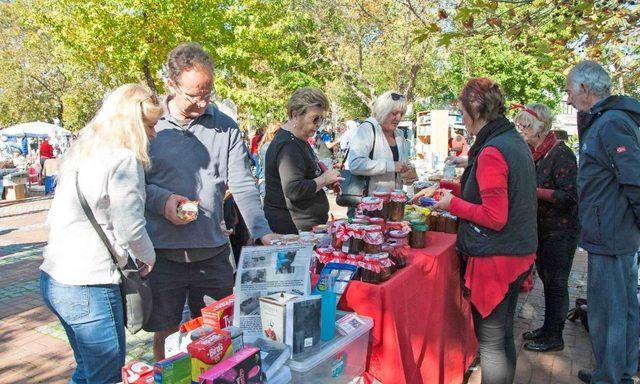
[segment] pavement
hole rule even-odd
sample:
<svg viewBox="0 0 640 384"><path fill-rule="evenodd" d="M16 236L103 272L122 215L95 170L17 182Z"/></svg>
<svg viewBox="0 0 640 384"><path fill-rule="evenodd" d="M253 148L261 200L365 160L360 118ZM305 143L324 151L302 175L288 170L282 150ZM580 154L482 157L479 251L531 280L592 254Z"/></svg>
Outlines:
<svg viewBox="0 0 640 384"><path fill-rule="evenodd" d="M67 383L75 367L73 355L63 330L57 318L44 306L39 293L39 266L42 261L42 250L47 240L46 218L51 202L51 197L37 197L18 202L0 202L0 346L0 383ZM544 314L544 301L541 281L536 278L533 289L529 292L520 294L514 333L516 337L518 356L515 384L560 384L579 383L577 371L584 368L593 368L594 362L588 335L580 323L567 322L565 330L565 347L563 351L548 353L533 353L523 349L520 334L525 331L539 327L542 323ZM586 297L586 253L578 251L575 258L570 278L570 290L571 304L578 297ZM138 359L151 361L151 335L142 331L134 335L127 333L127 361ZM480 369L470 372L467 384L480 384ZM338 218L345 211L335 207L331 209Z"/></svg>

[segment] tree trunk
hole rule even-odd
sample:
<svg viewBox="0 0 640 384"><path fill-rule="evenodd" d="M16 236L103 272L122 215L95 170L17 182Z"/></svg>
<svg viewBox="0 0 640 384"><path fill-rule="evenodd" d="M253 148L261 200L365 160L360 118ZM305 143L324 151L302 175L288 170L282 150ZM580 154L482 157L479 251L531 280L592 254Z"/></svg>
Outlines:
<svg viewBox="0 0 640 384"><path fill-rule="evenodd" d="M65 126L63 118L64 110L64 103L61 98L58 98L58 110L57 117L60 123L60 125L64 127Z"/></svg>
<svg viewBox="0 0 640 384"><path fill-rule="evenodd" d="M145 78L146 83L152 91L152 92L157 93L157 89L150 71L148 62L146 59L143 63L143 68L142 68Z"/></svg>

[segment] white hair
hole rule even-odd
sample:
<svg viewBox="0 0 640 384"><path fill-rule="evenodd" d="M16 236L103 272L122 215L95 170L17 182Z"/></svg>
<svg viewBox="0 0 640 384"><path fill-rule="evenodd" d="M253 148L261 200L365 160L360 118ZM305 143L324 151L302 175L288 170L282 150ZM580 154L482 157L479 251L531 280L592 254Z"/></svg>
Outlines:
<svg viewBox="0 0 640 384"><path fill-rule="evenodd" d="M403 96L396 92L392 91L388 91L379 96L374 102L372 109L372 116L381 124L386 117L388 115L393 112L396 108L401 107L403 114L406 113L407 107L407 100L405 96ZM394 101L394 95L398 99Z"/></svg>
<svg viewBox="0 0 640 384"><path fill-rule="evenodd" d="M529 125L533 131L534 134L542 136L547 134L552 128L554 117L549 107L540 103L535 103L526 106L527 109L534 111L537 115L537 117L525 110L520 111L516 116L514 120L516 123L520 123L524 125Z"/></svg>
<svg viewBox="0 0 640 384"><path fill-rule="evenodd" d="M579 91L580 84L583 84L592 92L597 96L604 98L610 96L611 86L611 78L604 68L599 63L589 60L582 61L575 65L570 71L567 78L570 85L574 87L574 90Z"/></svg>

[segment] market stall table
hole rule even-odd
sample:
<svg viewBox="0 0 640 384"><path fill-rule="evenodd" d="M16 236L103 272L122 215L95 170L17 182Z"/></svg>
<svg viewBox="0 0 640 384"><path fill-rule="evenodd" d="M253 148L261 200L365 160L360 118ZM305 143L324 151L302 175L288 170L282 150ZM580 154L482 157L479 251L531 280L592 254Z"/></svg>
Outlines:
<svg viewBox="0 0 640 384"><path fill-rule="evenodd" d="M395 273L391 279L378 285L352 281L340 300L339 308L373 318L372 344L369 353L367 371L384 384L419 383L461 383L465 372L472 362L477 352L477 344L473 329L470 305L461 292L460 263L455 250L455 235L443 233L428 232L426 249L407 249L408 265Z"/></svg>

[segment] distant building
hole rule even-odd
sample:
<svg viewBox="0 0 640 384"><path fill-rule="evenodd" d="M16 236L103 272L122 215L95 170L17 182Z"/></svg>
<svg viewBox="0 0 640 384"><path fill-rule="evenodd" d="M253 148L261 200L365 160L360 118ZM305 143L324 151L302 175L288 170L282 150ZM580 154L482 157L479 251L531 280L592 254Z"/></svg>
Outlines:
<svg viewBox="0 0 640 384"><path fill-rule="evenodd" d="M553 129L556 129L566 131L568 135L577 135L577 111L571 106L567 104L567 100L565 95L562 102L562 108L561 112L557 115L553 125Z"/></svg>

